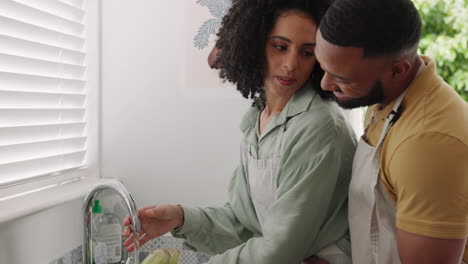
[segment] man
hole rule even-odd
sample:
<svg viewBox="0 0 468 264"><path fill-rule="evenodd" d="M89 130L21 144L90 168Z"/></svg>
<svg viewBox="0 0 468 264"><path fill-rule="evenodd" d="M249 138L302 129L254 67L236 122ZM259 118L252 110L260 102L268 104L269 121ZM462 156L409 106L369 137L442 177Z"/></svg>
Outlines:
<svg viewBox="0 0 468 264"><path fill-rule="evenodd" d="M421 33L421 22L418 12L410 0L336 0L323 18L317 36L316 56L325 72L321 85L323 89L330 92L340 106L347 109L368 106L365 133L359 144L353 164L353 175L349 195L349 216L353 262L357 264L395 264L399 263L452 264L467 262L466 238L468 234L468 106L454 90L437 75L435 62L427 56L418 56L417 51Z"/></svg>

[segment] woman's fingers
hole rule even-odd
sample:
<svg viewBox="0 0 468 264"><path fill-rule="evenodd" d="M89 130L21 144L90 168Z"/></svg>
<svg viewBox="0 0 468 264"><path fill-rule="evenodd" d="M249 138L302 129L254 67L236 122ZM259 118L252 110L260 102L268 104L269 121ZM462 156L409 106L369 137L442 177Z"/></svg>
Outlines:
<svg viewBox="0 0 468 264"><path fill-rule="evenodd" d="M134 243L134 242L136 239L136 234L132 234L132 235L128 237L129 238L125 240L123 244L123 245L127 247L133 243Z"/></svg>
<svg viewBox="0 0 468 264"><path fill-rule="evenodd" d="M123 222L124 227L125 226L129 226L131 224L131 220L129 216L125 217L125 218Z"/></svg>
<svg viewBox="0 0 468 264"><path fill-rule="evenodd" d="M151 206L144 207L138 210L138 217L140 220L140 224L142 221L146 221L146 223L152 219L156 218L162 220L169 220L172 216L171 211L173 208L169 205L153 205ZM138 237L134 231L131 218L128 216L124 219L123 224L125 227L123 234L127 239L124 241L124 245L127 249L128 252L132 252L136 246L140 246L148 242L151 238L144 233ZM138 243L134 242L138 241Z"/></svg>
<svg viewBox="0 0 468 264"><path fill-rule="evenodd" d="M147 234L142 234L144 235L140 237L139 244L140 247L150 240L152 239L148 236L145 235Z"/></svg>
<svg viewBox="0 0 468 264"><path fill-rule="evenodd" d="M131 231L130 227L127 226L124 230L123 235L128 238L132 232L132 229Z"/></svg>
<svg viewBox="0 0 468 264"><path fill-rule="evenodd" d="M139 240L136 236L136 234L133 234L131 238L127 239L124 243L124 247L125 245L128 252L131 252L136 249L134 248L140 247L150 240L152 238L148 237L144 232L139 238ZM138 243L135 242L138 241Z"/></svg>

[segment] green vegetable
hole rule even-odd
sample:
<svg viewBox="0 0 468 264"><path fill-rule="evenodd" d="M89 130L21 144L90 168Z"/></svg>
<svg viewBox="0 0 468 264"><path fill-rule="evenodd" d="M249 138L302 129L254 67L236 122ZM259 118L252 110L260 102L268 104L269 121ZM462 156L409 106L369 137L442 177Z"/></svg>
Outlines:
<svg viewBox="0 0 468 264"><path fill-rule="evenodd" d="M180 256L180 251L175 249L170 251L160 248L158 249L157 249L147 256L141 264L177 264Z"/></svg>
<svg viewBox="0 0 468 264"><path fill-rule="evenodd" d="M150 264L169 264L170 258L170 252L165 249L163 249L159 248L161 249L157 249L152 253L156 256Z"/></svg>
<svg viewBox="0 0 468 264"><path fill-rule="evenodd" d="M169 264L177 264L180 256L180 251L175 249L170 251L170 257L171 255L170 259Z"/></svg>

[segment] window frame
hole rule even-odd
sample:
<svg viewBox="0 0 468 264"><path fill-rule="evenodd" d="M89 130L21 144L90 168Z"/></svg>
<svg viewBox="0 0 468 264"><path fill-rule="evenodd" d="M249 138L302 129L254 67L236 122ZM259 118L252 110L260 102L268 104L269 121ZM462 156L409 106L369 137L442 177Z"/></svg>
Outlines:
<svg viewBox="0 0 468 264"><path fill-rule="evenodd" d="M89 186L97 182L101 178L100 167L100 117L101 107L100 103L101 91L101 16L101 0L84 0L84 7L86 11L86 16L84 22L86 26L86 54L87 68L86 72L87 80L87 99L86 103L87 135L87 148L86 165L76 169L67 170L55 173L46 174L33 178L7 183L0 187L0 210L3 214L0 218L0 222L7 221L20 216L38 211L78 197L84 196Z"/></svg>

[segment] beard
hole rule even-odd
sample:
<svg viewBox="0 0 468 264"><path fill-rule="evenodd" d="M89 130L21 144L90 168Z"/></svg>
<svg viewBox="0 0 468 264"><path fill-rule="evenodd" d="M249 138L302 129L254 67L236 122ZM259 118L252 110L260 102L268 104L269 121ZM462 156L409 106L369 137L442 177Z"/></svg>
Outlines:
<svg viewBox="0 0 468 264"><path fill-rule="evenodd" d="M373 87L368 94L364 96L359 98L355 98L347 100L341 100L336 97L333 93L334 92L330 92L330 96L338 105L344 109L351 109L356 108L373 105L379 103L383 102L384 96L383 89L381 81L376 81Z"/></svg>

